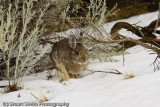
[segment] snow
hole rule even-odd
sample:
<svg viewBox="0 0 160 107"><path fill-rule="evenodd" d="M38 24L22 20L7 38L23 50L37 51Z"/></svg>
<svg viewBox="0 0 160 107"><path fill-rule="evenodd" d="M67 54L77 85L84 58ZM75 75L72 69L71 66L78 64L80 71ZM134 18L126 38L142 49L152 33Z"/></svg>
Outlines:
<svg viewBox="0 0 160 107"><path fill-rule="evenodd" d="M106 62L92 61L89 65L88 69L95 70L107 71L111 69L115 69L123 73L121 75L105 73L95 73L76 79L71 79L67 81L60 83L58 77L54 76L51 80L47 80L48 71L24 77L21 84L22 90L8 93L3 93L4 89L0 88L0 107L6 106L8 101L10 107L12 102L15 103L25 103L23 104L34 102L32 103L40 104L36 98L42 99L42 92L47 97L49 101L44 102L47 104L52 103L56 104L53 106L44 106L47 107L106 107L160 107L160 91L159 93L160 87L160 71L154 72L154 67L155 66L151 65L156 57L156 55L151 53L149 50L139 46L136 46L126 51L130 54L126 54L124 57L125 61L123 66L123 55L118 56L114 56L115 59L119 60L119 62ZM121 21L128 22L132 24L139 22L138 25L142 26L146 26L152 21L156 19L158 15L158 11L150 13L132 17L130 18L112 22L104 25L110 33L110 28L117 22ZM131 74L135 75L135 77L130 79L125 79L126 75L130 75ZM8 84L9 83L5 80L0 81L0 86ZM119 31L124 34L129 36L131 34L125 30ZM55 73L55 69L52 72L53 76ZM37 105L33 105L32 107L37 107ZM131 36L136 39L136 36ZM18 96L20 92L20 98ZM57 105L61 103L62 105ZM13 107L18 107L16 106L12 106ZM33 97L35 96L38 98Z"/></svg>

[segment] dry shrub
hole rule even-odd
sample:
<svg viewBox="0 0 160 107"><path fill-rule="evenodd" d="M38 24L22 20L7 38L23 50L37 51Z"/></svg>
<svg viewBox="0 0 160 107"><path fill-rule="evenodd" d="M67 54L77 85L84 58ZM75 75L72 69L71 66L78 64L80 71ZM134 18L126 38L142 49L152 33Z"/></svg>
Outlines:
<svg viewBox="0 0 160 107"><path fill-rule="evenodd" d="M33 8L33 4L32 0L21 1L17 0L15 2L11 2L7 1L8 5L8 7L7 7L2 4L0 6L0 53L2 54L0 59L2 59L0 63L0 70L3 70L3 74L6 75L9 82L9 87L7 90L8 92L17 90L19 82L18 78L27 74L31 71L39 59L48 51L49 47L49 45L45 46L42 48L38 47L39 45L39 40L44 30L42 26L41 26L43 22L42 17L44 14L47 8L45 5L43 9L35 10ZM30 22L31 24L34 18L35 25L36 26L31 29L30 30L29 24ZM13 82L11 84L11 76L14 76ZM1 0L0 1L1 3L5 3L5 1ZM38 18L35 19L35 15L38 15Z"/></svg>

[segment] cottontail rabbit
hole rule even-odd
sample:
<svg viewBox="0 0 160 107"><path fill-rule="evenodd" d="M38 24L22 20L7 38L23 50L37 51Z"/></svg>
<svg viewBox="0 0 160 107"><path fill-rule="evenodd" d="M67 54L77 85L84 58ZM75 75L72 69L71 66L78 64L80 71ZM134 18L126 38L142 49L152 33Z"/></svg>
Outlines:
<svg viewBox="0 0 160 107"><path fill-rule="evenodd" d="M55 43L54 44L50 55L51 57L52 63L53 61L54 68L56 68L58 70L62 71L63 69L62 67L66 67L64 69L65 69L71 78L72 78L71 76L79 74L80 72L85 70L86 68L87 70L88 64L88 59L86 51L83 45L82 44L82 34L81 32L80 37L78 40L74 35L70 35L69 38L64 39L59 41Z"/></svg>

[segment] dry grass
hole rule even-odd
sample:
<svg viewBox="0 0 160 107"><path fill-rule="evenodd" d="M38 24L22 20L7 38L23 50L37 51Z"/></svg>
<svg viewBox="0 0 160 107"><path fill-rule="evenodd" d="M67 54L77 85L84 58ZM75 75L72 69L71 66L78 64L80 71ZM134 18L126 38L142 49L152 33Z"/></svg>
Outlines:
<svg viewBox="0 0 160 107"><path fill-rule="evenodd" d="M135 77L135 75L133 74L125 74L124 77L124 79L130 79Z"/></svg>
<svg viewBox="0 0 160 107"><path fill-rule="evenodd" d="M19 87L18 82L14 82L8 86L5 91L7 93L19 90Z"/></svg>
<svg viewBox="0 0 160 107"><path fill-rule="evenodd" d="M48 99L42 90L40 90L40 93L42 97L43 98L39 99L39 102L43 102L50 101Z"/></svg>
<svg viewBox="0 0 160 107"><path fill-rule="evenodd" d="M49 101L48 99L42 90L40 89L41 98L36 97L32 92L31 95L40 102L44 102Z"/></svg>

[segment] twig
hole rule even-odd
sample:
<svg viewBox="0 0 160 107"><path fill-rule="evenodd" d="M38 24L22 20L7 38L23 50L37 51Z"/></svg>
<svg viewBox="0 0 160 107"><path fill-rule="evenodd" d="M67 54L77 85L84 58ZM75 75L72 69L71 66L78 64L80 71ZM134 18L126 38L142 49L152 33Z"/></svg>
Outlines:
<svg viewBox="0 0 160 107"><path fill-rule="evenodd" d="M124 41L128 41L133 42L146 48L153 50L158 53L160 53L160 49L159 48L150 46L144 43L139 40L135 40L131 38L127 38L125 37L126 40Z"/></svg>
<svg viewBox="0 0 160 107"><path fill-rule="evenodd" d="M152 64L153 64L154 68L154 72L155 71L160 69L159 64L160 62L158 61L159 55L157 55L157 56Z"/></svg>
<svg viewBox="0 0 160 107"><path fill-rule="evenodd" d="M6 85L4 86L0 86L0 88L4 88L9 86L10 85Z"/></svg>
<svg viewBox="0 0 160 107"><path fill-rule="evenodd" d="M110 70L114 70L112 71L96 71L87 69L87 71L91 71L92 72L85 75L83 76L85 76L98 72L105 73L118 74L118 75L123 74L121 72L115 69L108 69ZM112 72L115 71L117 72Z"/></svg>
<svg viewBox="0 0 160 107"><path fill-rule="evenodd" d="M41 100L32 93L30 93L33 97L39 101Z"/></svg>

